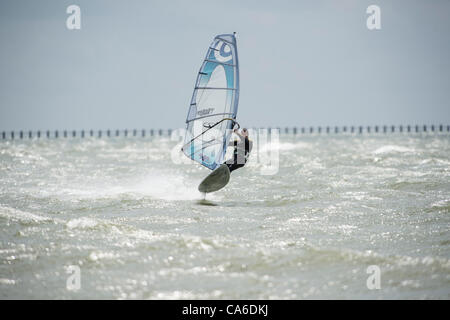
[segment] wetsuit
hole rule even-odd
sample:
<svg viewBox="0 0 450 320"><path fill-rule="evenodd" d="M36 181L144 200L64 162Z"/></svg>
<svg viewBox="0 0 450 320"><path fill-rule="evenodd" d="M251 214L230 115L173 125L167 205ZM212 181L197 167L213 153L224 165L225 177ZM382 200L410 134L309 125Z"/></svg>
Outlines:
<svg viewBox="0 0 450 320"><path fill-rule="evenodd" d="M253 142L246 137L238 142L238 140L234 140L234 141L229 143L229 145L234 145L233 158L228 160L224 162L228 167L231 172L235 170L244 166L248 160L249 155L252 149Z"/></svg>

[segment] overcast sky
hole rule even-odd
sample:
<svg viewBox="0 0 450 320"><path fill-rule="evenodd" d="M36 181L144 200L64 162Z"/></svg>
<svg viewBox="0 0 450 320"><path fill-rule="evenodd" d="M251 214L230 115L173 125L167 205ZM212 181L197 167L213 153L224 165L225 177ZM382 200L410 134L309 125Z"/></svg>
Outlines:
<svg viewBox="0 0 450 320"><path fill-rule="evenodd" d="M408 124L450 124L450 0L395 1L365 0L258 1L232 0L148 1L64 1L1 0L0 6L0 130L38 129L183 128L197 72L210 42L216 34L237 32L238 50L240 62L241 87L238 120L245 126L278 126ZM371 3L381 7L381 30L368 30L366 9ZM76 3L81 9L81 30L68 30L66 7Z"/></svg>

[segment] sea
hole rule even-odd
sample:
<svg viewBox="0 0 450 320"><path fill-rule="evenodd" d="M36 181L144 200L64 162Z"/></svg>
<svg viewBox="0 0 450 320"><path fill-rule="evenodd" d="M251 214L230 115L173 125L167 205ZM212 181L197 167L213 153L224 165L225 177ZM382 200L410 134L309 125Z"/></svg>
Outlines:
<svg viewBox="0 0 450 320"><path fill-rule="evenodd" d="M450 299L450 135L437 133L397 133L384 134L274 134L271 140L259 137L246 166L233 172L227 186L220 191L204 195L197 190L198 185L211 171L181 154L179 137L111 137L7 139L0 141L0 299Z"/></svg>

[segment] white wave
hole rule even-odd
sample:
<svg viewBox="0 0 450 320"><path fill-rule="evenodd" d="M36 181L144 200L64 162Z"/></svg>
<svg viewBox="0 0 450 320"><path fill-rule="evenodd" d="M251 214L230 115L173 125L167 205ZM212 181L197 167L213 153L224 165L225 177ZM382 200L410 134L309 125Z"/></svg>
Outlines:
<svg viewBox="0 0 450 320"><path fill-rule="evenodd" d="M306 143L299 142L295 143L285 142L277 142L271 141L266 143L260 144L259 148L259 152L264 152L276 150L281 151L287 151L309 147L310 146Z"/></svg>
<svg viewBox="0 0 450 320"><path fill-rule="evenodd" d="M82 218L72 219L67 222L66 225L68 228L73 229L77 228L83 229L88 228L92 228L98 225L98 221L95 220L90 218L84 217Z"/></svg>
<svg viewBox="0 0 450 320"><path fill-rule="evenodd" d="M32 213L8 207L0 206L0 217L2 217L20 222L25 223L32 223L47 222L52 221L52 219L47 217L42 216Z"/></svg>
<svg viewBox="0 0 450 320"><path fill-rule="evenodd" d="M12 285L16 284L16 281L12 279L2 278L0 278L0 284L7 285Z"/></svg>
<svg viewBox="0 0 450 320"><path fill-rule="evenodd" d="M79 182L69 187L58 188L54 188L50 190L39 190L40 196L56 196L64 200L78 201L85 200L93 200L102 198L106 199L127 197L128 198L138 199L144 197L149 197L164 200L191 200L200 199L201 195L197 189L198 181L194 178L188 183L183 176L171 174L166 174L162 172L152 172L142 177L136 177L121 181L118 186L117 181L107 180L99 180L94 184L90 183L85 185Z"/></svg>
<svg viewBox="0 0 450 320"><path fill-rule="evenodd" d="M450 207L450 199L445 199L443 200L442 200L435 202L432 204L431 205L432 208L445 208Z"/></svg>
<svg viewBox="0 0 450 320"><path fill-rule="evenodd" d="M197 189L198 182L193 179L191 183L187 183L182 176L154 172L150 173L135 185L129 187L130 192L136 192L142 195L164 200L191 200L200 199L201 196Z"/></svg>
<svg viewBox="0 0 450 320"><path fill-rule="evenodd" d="M415 150L413 149L401 146L391 145L387 145L379 148L374 151L373 150L373 154L379 154L398 153L404 153L415 152Z"/></svg>
<svg viewBox="0 0 450 320"><path fill-rule="evenodd" d="M89 254L88 259L93 262L101 260L108 260L117 259L121 256L118 254L113 252L99 251L94 251Z"/></svg>
<svg viewBox="0 0 450 320"><path fill-rule="evenodd" d="M150 295L149 299L173 300L184 300L201 299L199 300L206 299L211 299L211 295L213 299L221 296L222 292L219 290L215 290L211 293L205 292L197 292L176 290L174 291L161 291L153 293Z"/></svg>

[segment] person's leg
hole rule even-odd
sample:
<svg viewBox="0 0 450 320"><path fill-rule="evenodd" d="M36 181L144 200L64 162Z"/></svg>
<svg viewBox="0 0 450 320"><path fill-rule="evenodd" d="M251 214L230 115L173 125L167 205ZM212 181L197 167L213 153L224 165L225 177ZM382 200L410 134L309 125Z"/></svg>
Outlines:
<svg viewBox="0 0 450 320"><path fill-rule="evenodd" d="M230 173L235 170L244 166L244 164L227 164L228 167L230 171Z"/></svg>
<svg viewBox="0 0 450 320"><path fill-rule="evenodd" d="M234 164L234 163L233 159L229 159L223 162L223 164L227 165L227 166L229 169L231 172L232 167Z"/></svg>

